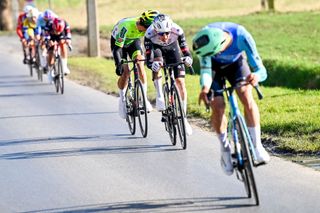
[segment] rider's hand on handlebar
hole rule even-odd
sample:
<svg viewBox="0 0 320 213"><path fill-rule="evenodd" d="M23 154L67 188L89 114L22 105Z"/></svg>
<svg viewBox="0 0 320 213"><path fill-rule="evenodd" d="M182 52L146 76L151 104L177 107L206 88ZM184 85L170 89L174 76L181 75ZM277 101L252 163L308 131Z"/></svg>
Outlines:
<svg viewBox="0 0 320 213"><path fill-rule="evenodd" d="M151 68L153 72L157 72L161 69L162 63L158 61L154 61L152 64L152 67Z"/></svg>
<svg viewBox="0 0 320 213"><path fill-rule="evenodd" d="M253 73L249 74L246 78L246 81L252 85L254 86L258 85L259 79L257 75Z"/></svg>
<svg viewBox="0 0 320 213"><path fill-rule="evenodd" d="M210 91L209 88L204 86L201 91L199 95L198 104L201 105L202 100L207 107L209 104L209 100L207 95L209 92Z"/></svg>
<svg viewBox="0 0 320 213"><path fill-rule="evenodd" d="M184 65L185 64L187 67L191 67L193 62L193 59L191 57L187 56L183 58Z"/></svg>

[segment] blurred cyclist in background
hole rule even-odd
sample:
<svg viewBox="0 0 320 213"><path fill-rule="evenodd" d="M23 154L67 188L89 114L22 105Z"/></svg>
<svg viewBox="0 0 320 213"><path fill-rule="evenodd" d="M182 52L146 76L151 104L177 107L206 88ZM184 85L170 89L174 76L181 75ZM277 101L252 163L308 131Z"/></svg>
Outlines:
<svg viewBox="0 0 320 213"><path fill-rule="evenodd" d="M39 40L40 39L39 30L37 24L37 20L39 13L38 9L33 7L30 7L32 8L28 10L26 14L26 18L23 20L22 25L23 41L24 47L30 46L31 48L31 58L29 59L31 63L34 63L35 61L35 40Z"/></svg>
<svg viewBox="0 0 320 213"><path fill-rule="evenodd" d="M54 63L54 52L53 52L55 44L59 45L60 46L61 54L61 60L64 74L66 75L70 74L70 70L67 66L67 61L68 53L67 46L71 47L71 30L69 24L64 20L59 18L55 18L52 22L51 21L45 30L45 39L48 44L49 49L48 50L48 64L49 68L48 77L49 82L51 83L55 75L52 68Z"/></svg>
<svg viewBox="0 0 320 213"><path fill-rule="evenodd" d="M120 95L119 102L119 116L125 120L126 116L125 93L127 86L128 79L130 75L129 68L127 64L121 64L121 59L127 60L127 58L142 60L144 59L142 47L140 38L144 36L145 32L152 22L154 18L158 13L158 11L152 10L144 11L140 17L125 18L119 21L114 27L112 31L111 44L111 48L113 55L116 69L116 73L119 77L118 81L119 95ZM146 107L148 112L152 111L152 107L150 103L147 98L147 76L145 72L144 65L144 61L138 61L137 66L144 91L146 100Z"/></svg>

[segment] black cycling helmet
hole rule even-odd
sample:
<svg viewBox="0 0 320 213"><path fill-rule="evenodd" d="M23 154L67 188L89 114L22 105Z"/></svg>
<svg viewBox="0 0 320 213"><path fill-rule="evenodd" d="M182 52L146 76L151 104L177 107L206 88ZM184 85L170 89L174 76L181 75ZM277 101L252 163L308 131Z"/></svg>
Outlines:
<svg viewBox="0 0 320 213"><path fill-rule="evenodd" d="M140 24L146 28L148 28L152 23L154 19L159 13L158 11L154 10L148 10L144 12L143 12L141 16L140 17Z"/></svg>

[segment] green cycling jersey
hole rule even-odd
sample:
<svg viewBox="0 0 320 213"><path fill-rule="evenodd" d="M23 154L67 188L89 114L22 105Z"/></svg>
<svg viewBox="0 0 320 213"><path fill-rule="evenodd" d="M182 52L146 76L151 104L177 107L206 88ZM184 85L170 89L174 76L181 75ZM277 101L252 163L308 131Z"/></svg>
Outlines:
<svg viewBox="0 0 320 213"><path fill-rule="evenodd" d="M121 47L126 47L130 45L134 40L139 39L144 36L145 32L143 31L139 31L136 24L138 22L139 18L140 17L134 17L132 18L125 18L119 21L114 27L112 31L112 37L116 40L115 45Z"/></svg>

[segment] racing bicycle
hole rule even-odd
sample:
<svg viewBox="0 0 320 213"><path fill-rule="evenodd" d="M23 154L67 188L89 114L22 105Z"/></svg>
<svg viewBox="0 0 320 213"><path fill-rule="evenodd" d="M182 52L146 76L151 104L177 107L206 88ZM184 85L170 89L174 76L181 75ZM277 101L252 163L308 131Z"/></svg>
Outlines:
<svg viewBox="0 0 320 213"><path fill-rule="evenodd" d="M132 81L131 73L128 80L128 85L125 94L125 102L127 115L126 116L126 121L128 124L129 129L131 134L134 135L136 131L136 116L139 123L141 133L144 138L148 135L148 119L146 105L146 97L143 88L141 80L139 79L139 75L137 65L137 61L145 61L145 59L141 60L136 59L134 60L124 60L120 63L125 64L132 64L132 69L130 69L130 74L132 70L134 77Z"/></svg>

